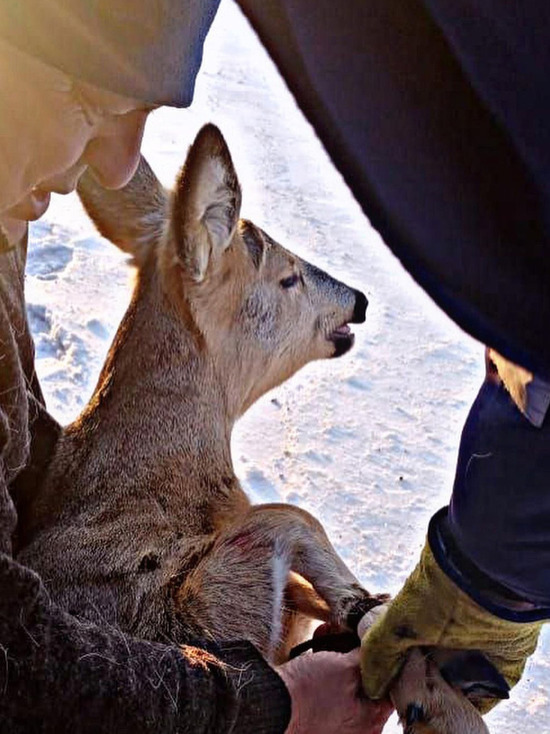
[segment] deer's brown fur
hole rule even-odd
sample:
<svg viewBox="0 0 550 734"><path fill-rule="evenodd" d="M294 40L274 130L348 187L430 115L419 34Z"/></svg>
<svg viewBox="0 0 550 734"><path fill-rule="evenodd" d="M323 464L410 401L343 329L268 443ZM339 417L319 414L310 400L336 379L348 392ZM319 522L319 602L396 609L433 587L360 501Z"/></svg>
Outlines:
<svg viewBox="0 0 550 734"><path fill-rule="evenodd" d="M302 616L314 616L345 626L350 612L376 604L335 552L319 522L302 509L282 504L251 506L234 473L229 445L233 423L257 398L311 360L340 355L353 345L347 322L364 320L365 297L287 251L251 222L239 220L241 192L225 141L215 126L203 127L191 149L173 194L167 194L143 159L132 182L120 191L105 191L87 174L80 186L81 199L101 232L134 257L139 272L133 298L117 334L89 405L61 437L44 486L26 513L20 560L39 571L56 601L73 613L119 626L126 631L145 638L183 641L190 638L249 639L271 660L282 659L300 630Z"/></svg>

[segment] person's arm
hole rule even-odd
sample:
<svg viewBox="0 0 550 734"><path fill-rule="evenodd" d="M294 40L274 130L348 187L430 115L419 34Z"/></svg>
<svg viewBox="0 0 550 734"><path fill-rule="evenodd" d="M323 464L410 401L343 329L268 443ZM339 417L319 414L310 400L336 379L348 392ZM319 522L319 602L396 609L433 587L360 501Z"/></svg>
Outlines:
<svg viewBox="0 0 550 734"><path fill-rule="evenodd" d="M290 716L289 696L281 679L248 643L229 643L209 652L201 647L154 644L129 638L112 626L102 629L78 620L63 612L52 603L36 574L2 554L0 561L0 718L6 731L51 734L66 732L103 734L192 732L196 734L244 734L252 731L264 734L283 734Z"/></svg>
<svg viewBox="0 0 550 734"><path fill-rule="evenodd" d="M536 411L532 412L528 406L529 390L513 389L513 398L490 362L488 375L473 405L463 431L451 504L437 513L430 523L427 542L418 565L384 616L369 630L363 640L363 677L367 693L375 698L383 694L400 668L409 649L420 644L483 651L512 687L520 679L528 656L534 651L542 623L550 618L550 496L547 489L550 472L550 423L541 399L540 383L535 384Z"/></svg>

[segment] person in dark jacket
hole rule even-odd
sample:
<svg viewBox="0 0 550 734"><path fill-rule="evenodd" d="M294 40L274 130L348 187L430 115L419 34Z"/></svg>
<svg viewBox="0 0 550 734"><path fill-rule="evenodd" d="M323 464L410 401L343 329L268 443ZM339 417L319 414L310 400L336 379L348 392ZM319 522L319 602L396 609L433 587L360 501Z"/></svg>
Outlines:
<svg viewBox="0 0 550 734"><path fill-rule="evenodd" d="M363 680L367 694L377 699L386 692L412 645L429 644L483 650L512 686L519 679L544 622L550 618L550 216L550 5L543 0L372 0L332 2L328 0L238 0L373 225L411 274L456 322L489 347L487 375L463 430L451 502L433 517L420 562L387 612L363 637Z"/></svg>
<svg viewBox="0 0 550 734"><path fill-rule="evenodd" d="M121 187L131 178L137 165L143 129L149 111L158 104L189 105L204 39L218 2L168 0L152 3L118 0L91 3L79 0L42 3L0 0L0 729L7 734L124 733L158 732L299 734L310 731L337 734L346 720L349 732L378 734L391 708L368 702L360 694L359 654L342 655L327 653L291 663L274 672L249 643L236 641L215 645L198 640L181 640L181 646L156 644L129 638L114 628L100 628L77 620L56 607L38 576L12 559L17 538L16 506L22 508L46 469L61 428L47 412L34 367L34 350L25 312L24 283L28 222L41 216L47 208L51 192L68 193L88 167L105 187ZM322 704L316 697L319 687L323 690Z"/></svg>

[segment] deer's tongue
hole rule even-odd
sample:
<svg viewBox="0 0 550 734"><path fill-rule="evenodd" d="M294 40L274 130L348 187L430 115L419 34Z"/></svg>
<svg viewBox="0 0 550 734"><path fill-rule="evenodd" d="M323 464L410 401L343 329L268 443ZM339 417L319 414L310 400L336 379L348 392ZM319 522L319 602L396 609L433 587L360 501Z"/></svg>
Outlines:
<svg viewBox="0 0 550 734"><path fill-rule="evenodd" d="M351 329L349 325L345 324L339 327L338 327L333 331L333 335L336 335L347 336L351 334Z"/></svg>

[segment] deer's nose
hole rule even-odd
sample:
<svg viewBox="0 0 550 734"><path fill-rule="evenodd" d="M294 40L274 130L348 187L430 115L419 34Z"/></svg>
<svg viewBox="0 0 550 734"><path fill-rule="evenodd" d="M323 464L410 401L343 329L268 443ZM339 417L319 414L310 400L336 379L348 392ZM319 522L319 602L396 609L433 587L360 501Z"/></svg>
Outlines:
<svg viewBox="0 0 550 734"><path fill-rule="evenodd" d="M355 303L354 308L353 315L351 319L351 323L363 323L366 318L366 312L368 301L366 297L362 292L355 290Z"/></svg>

